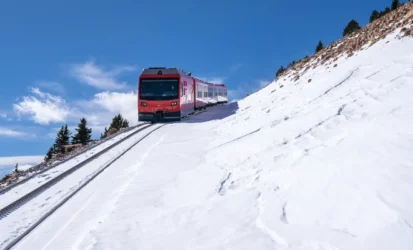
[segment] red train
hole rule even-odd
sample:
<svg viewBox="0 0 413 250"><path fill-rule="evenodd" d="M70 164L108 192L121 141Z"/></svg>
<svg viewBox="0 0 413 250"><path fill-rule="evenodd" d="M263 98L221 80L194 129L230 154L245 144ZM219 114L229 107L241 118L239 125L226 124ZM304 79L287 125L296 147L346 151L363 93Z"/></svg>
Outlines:
<svg viewBox="0 0 413 250"><path fill-rule="evenodd" d="M217 84L206 82L196 78L192 77L190 73L186 73L182 70L176 68L156 67L151 67L143 70L139 78L138 87L138 109L139 121L179 121L183 117L192 114L196 110L202 109L212 105L227 103L227 87L223 84Z"/></svg>

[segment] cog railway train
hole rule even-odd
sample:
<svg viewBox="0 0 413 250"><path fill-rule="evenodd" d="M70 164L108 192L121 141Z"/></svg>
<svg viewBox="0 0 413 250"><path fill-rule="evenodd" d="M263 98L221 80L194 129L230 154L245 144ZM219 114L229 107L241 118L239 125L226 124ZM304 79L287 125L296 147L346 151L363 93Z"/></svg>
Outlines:
<svg viewBox="0 0 413 250"><path fill-rule="evenodd" d="M138 81L138 113L139 121L180 121L182 117L192 114L197 110L204 109L209 106L225 103L228 101L227 94L227 87L223 84L217 84L206 82L191 76L191 73L186 73L182 70L176 68L156 67L151 67L143 70Z"/></svg>

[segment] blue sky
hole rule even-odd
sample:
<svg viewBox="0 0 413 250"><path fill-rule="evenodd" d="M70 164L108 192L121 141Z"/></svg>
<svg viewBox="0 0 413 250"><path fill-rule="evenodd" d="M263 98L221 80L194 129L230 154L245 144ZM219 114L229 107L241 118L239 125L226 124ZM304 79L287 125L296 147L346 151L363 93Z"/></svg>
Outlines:
<svg viewBox="0 0 413 250"><path fill-rule="evenodd" d="M1 1L0 6L0 85L0 157L31 155L44 155L51 144L58 128L66 123L73 128L82 116L88 119L96 137L115 114L120 112L132 122L137 121L135 98L136 80L143 67L152 66L176 66L192 72L194 76L222 81L229 87L232 99L242 97L250 89L255 89L272 79L279 66L312 54L319 39L327 44L340 38L345 24L354 17L362 26L367 23L371 11L375 8L380 10L391 4L391 0L303 1L248 1L244 0L230 1L215 0L205 1L72 1Z"/></svg>

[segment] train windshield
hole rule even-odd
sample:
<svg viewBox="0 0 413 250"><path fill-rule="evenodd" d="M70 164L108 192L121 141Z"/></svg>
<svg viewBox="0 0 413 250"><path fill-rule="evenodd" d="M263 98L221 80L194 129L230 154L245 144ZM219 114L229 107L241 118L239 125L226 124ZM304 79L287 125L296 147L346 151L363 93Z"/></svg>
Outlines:
<svg viewBox="0 0 413 250"><path fill-rule="evenodd" d="M179 98L179 92L178 87L179 89L178 79L142 79L140 83L140 94L139 98L142 100L170 100Z"/></svg>

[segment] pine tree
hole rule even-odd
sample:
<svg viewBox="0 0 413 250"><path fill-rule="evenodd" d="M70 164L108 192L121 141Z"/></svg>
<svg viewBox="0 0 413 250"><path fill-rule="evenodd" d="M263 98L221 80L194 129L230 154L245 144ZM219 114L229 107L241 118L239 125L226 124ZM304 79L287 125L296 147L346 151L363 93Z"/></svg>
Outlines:
<svg viewBox="0 0 413 250"><path fill-rule="evenodd" d="M293 61L289 63L287 67L289 68L289 67L293 66L296 62L294 59Z"/></svg>
<svg viewBox="0 0 413 250"><path fill-rule="evenodd" d="M100 139L104 139L107 135L108 131L107 127L104 128L104 133L102 134L101 135Z"/></svg>
<svg viewBox="0 0 413 250"><path fill-rule="evenodd" d="M128 123L127 119L123 118L121 114L118 114L113 118L111 123L109 127L110 128L106 128L106 126L103 134L102 133L100 139L102 139L106 137L109 130L114 129L119 130L122 128L128 128L129 126L129 121Z"/></svg>
<svg viewBox="0 0 413 250"><path fill-rule="evenodd" d="M77 131L75 135L72 138L72 144L79 144L86 145L91 141L91 137L92 129L88 128L87 126L87 122L85 118L82 118L79 123L77 128L75 130Z"/></svg>
<svg viewBox="0 0 413 250"><path fill-rule="evenodd" d="M376 10L373 10L370 16L370 20L369 21L370 23L379 18L380 17L380 13Z"/></svg>
<svg viewBox="0 0 413 250"><path fill-rule="evenodd" d="M393 0L391 5L391 9L392 11L397 9L400 5L400 4L399 0Z"/></svg>
<svg viewBox="0 0 413 250"><path fill-rule="evenodd" d="M69 145L69 140L71 136L71 132L68 130L68 126L66 124L63 129L62 140L64 144L65 145Z"/></svg>
<svg viewBox="0 0 413 250"><path fill-rule="evenodd" d="M380 12L379 17L381 17L387 14L391 11L389 7L386 7L385 10Z"/></svg>
<svg viewBox="0 0 413 250"><path fill-rule="evenodd" d="M319 42L316 47L315 52L316 53L323 49L324 47L323 43L320 41Z"/></svg>
<svg viewBox="0 0 413 250"><path fill-rule="evenodd" d="M125 119L124 119L122 124L122 128L128 128L129 126L129 122Z"/></svg>
<svg viewBox="0 0 413 250"><path fill-rule="evenodd" d="M118 114L112 119L112 123L110 124L109 129L113 128L118 130L122 128L126 128L129 127L129 122L127 120L123 118L121 114Z"/></svg>
<svg viewBox="0 0 413 250"><path fill-rule="evenodd" d="M53 151L53 147L54 146L50 147L44 159L46 161L48 161L52 159Z"/></svg>
<svg viewBox="0 0 413 250"><path fill-rule="evenodd" d="M53 146L54 150L53 148L54 153L64 153L65 151L63 146L66 145L67 139L66 140L65 126L62 126L60 130L58 132L55 139L55 142Z"/></svg>
<svg viewBox="0 0 413 250"><path fill-rule="evenodd" d="M358 22L353 19L346 25L346 26L343 31L343 37L348 35L362 28L360 26L358 23Z"/></svg>
<svg viewBox="0 0 413 250"><path fill-rule="evenodd" d="M282 66L279 66L281 67L277 70L276 75L276 77L280 76L285 70L286 69Z"/></svg>

